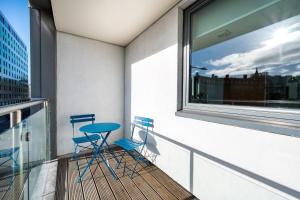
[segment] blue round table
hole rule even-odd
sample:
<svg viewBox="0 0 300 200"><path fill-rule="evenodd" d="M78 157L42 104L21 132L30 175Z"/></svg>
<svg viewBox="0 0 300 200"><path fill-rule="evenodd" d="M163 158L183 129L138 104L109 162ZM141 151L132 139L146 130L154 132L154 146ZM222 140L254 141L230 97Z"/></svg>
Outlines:
<svg viewBox="0 0 300 200"><path fill-rule="evenodd" d="M80 129L79 130L84 133L88 139L90 134L100 134L100 136L102 140L100 144L101 145L96 144L95 142L91 141L91 144L94 146L93 155L91 159L88 164L80 175L80 179L81 179L90 166L97 157L98 155L102 160L103 162L106 166L115 179L117 179L117 177L114 171L106 158L102 153L104 143L108 146L108 145L106 141L111 132L120 128L120 124L116 123L95 123L87 125L80 127ZM113 153L113 157L115 157Z"/></svg>
<svg viewBox="0 0 300 200"><path fill-rule="evenodd" d="M110 132L116 130L120 128L120 124L116 123L94 123L92 124L91 124L80 127L79 131L86 133L105 133Z"/></svg>

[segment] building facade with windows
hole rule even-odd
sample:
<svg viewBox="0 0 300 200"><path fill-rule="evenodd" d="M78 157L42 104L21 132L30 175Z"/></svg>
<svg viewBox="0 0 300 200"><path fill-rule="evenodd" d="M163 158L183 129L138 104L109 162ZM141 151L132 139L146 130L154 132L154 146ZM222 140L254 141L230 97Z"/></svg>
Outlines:
<svg viewBox="0 0 300 200"><path fill-rule="evenodd" d="M14 29L10 24L1 11L0 14L0 106L17 103L29 100L28 72L28 57L27 48L25 44L18 35Z"/></svg>

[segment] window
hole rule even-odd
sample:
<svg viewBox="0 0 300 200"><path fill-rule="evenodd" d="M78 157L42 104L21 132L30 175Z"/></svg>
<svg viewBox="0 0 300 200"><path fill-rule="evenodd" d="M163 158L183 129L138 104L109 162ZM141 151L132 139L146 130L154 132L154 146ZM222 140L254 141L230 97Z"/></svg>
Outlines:
<svg viewBox="0 0 300 200"><path fill-rule="evenodd" d="M190 13L190 56L189 65L189 95L188 99L190 103L218 104L275 107L300 108L300 12L300 2L295 0L283 1L274 1L270 0L246 2L242 0L229 1L221 0L212 3L203 8L196 9L194 12Z"/></svg>
<svg viewBox="0 0 300 200"><path fill-rule="evenodd" d="M250 1L238 0L214 0L198 1L184 11L184 41L183 54L184 62L183 109L204 110L233 114L252 115L264 117L268 115L274 117L269 111L290 112L296 115L288 119L299 120L300 108L300 0L254 0Z"/></svg>

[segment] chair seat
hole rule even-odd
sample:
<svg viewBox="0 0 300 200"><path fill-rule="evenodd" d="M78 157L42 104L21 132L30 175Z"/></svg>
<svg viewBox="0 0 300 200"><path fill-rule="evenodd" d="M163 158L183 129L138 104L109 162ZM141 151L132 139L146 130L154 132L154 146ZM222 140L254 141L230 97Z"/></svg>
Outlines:
<svg viewBox="0 0 300 200"><path fill-rule="evenodd" d="M19 147L14 147L16 148L4 149L0 150L0 158L8 157L15 153L15 152L19 150Z"/></svg>
<svg viewBox="0 0 300 200"><path fill-rule="evenodd" d="M100 139L100 136L97 134L93 134L91 135L87 136L89 137L84 136L80 137L76 137L72 138L74 142L74 143L78 144L82 143L86 143L91 141L95 141Z"/></svg>
<svg viewBox="0 0 300 200"><path fill-rule="evenodd" d="M143 143L141 142L136 142L126 138L122 138L122 139L115 141L114 144L128 151L130 151L136 149L138 147L143 145Z"/></svg>

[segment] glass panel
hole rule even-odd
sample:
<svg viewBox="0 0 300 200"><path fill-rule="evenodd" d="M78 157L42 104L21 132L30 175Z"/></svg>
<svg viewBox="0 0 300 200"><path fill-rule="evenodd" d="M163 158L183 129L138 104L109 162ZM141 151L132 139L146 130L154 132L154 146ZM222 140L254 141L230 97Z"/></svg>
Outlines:
<svg viewBox="0 0 300 200"><path fill-rule="evenodd" d="M254 1L232 0L228 1L223 0L216 1L196 11L191 16L191 40L189 98L189 102L194 103L200 103L223 104L257 106L300 108L300 12L300 1L294 0L275 0Z"/></svg>
<svg viewBox="0 0 300 200"><path fill-rule="evenodd" d="M28 152L29 154L28 147L28 143L22 139L26 130L26 124L22 122L12 128L0 134L0 199L8 200L15 199L19 199L22 193L24 184L28 178Z"/></svg>
<svg viewBox="0 0 300 200"><path fill-rule="evenodd" d="M48 137L47 114L47 109L45 108L32 115L26 120L27 126L30 133L30 139L29 146L30 154L29 158L30 164L30 168L31 170L29 176L29 195L30 199L37 199L43 192L46 181L43 170L42 172L43 163L49 159L48 155L50 151L49 152L48 145Z"/></svg>
<svg viewBox="0 0 300 200"><path fill-rule="evenodd" d="M41 105L30 108L31 115L24 119L14 127L0 134L0 199L4 200L19 199L39 199L43 194L46 182L45 175L46 170L42 170L44 164L50 157L49 132L48 119L48 109L47 107L40 109ZM22 115L28 115L28 109L24 109Z"/></svg>

